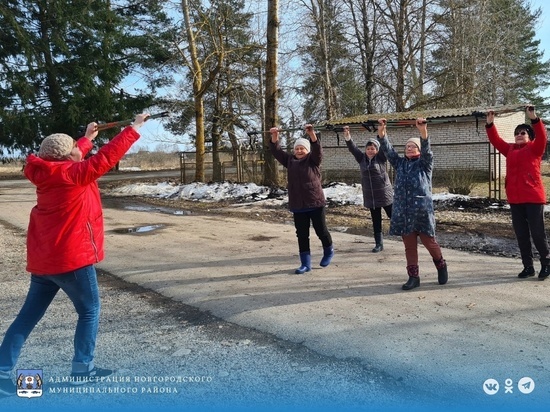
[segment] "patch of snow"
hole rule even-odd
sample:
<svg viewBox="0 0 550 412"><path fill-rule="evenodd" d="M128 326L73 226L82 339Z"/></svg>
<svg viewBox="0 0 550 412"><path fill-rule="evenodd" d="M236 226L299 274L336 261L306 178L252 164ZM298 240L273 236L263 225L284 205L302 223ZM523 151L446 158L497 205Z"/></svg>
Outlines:
<svg viewBox="0 0 550 412"><path fill-rule="evenodd" d="M257 185L253 183L235 183L227 182L205 183L193 183L182 185L165 182L154 184L135 183L108 190L104 193L113 196L136 196L181 199L204 202L216 202L227 200L241 204L251 203L278 206L288 202L287 190ZM323 188L324 193L328 203L338 205L363 205L362 189L360 184L349 184L336 182L330 184ZM488 199L447 193L433 194L434 203L463 209L465 204L473 202L488 208L510 208L506 203L489 203ZM550 212L550 206L545 206L545 211Z"/></svg>

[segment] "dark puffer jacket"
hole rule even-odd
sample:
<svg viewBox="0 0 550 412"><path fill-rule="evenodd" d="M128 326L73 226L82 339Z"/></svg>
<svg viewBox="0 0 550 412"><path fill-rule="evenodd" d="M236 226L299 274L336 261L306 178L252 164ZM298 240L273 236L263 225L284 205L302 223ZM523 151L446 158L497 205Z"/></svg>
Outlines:
<svg viewBox="0 0 550 412"><path fill-rule="evenodd" d="M275 143L269 142L270 148L274 156L288 171L288 187L289 210L293 211L323 207L326 203L322 187L321 179L320 166L322 158L322 149L318 140L315 142L311 142L311 152L302 159L298 159L292 155L281 149L279 142Z"/></svg>
<svg viewBox="0 0 550 412"><path fill-rule="evenodd" d="M386 136L386 138L380 139L381 148L386 155L388 160L395 170L396 174L394 185L394 200L390 224L389 235L406 235L416 231L430 236L435 236L435 220L432 195L432 184L433 154L430 147L429 139L421 139L421 154L419 158L411 159L398 155Z"/></svg>
<svg viewBox="0 0 550 412"><path fill-rule="evenodd" d="M369 159L365 152L358 148L356 144L351 139L346 142L349 151L352 153L360 167L361 175L361 182L363 194L363 203L365 208L375 208L388 206L393 203L393 190L386 168L386 163L387 159L383 151L379 151L373 159Z"/></svg>

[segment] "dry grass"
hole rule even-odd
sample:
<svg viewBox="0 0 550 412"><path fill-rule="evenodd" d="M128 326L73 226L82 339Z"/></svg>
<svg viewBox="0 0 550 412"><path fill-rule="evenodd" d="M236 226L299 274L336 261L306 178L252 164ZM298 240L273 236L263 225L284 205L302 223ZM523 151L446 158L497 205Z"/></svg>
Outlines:
<svg viewBox="0 0 550 412"><path fill-rule="evenodd" d="M12 177L23 176L22 170L23 168L23 163L22 161L20 162L15 162L3 164L0 164L0 177L8 177L6 178Z"/></svg>
<svg viewBox="0 0 550 412"><path fill-rule="evenodd" d="M180 166L178 154L173 153L155 152L138 152L138 153L126 155L119 163L119 168L124 169L132 169L148 171L151 170L160 170L179 169ZM15 161L10 163L0 164L0 177L6 178L22 176L22 170L24 161Z"/></svg>
<svg viewBox="0 0 550 412"><path fill-rule="evenodd" d="M155 170L180 169L180 164L179 155L176 153L152 152L139 152L132 154L128 154L120 161L119 168L124 169Z"/></svg>

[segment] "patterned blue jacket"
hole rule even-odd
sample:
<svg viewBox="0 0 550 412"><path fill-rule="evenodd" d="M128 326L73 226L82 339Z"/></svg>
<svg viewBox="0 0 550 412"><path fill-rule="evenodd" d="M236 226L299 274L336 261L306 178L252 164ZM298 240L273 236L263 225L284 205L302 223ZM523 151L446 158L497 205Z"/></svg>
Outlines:
<svg viewBox="0 0 550 412"><path fill-rule="evenodd" d="M421 139L421 153L419 158L409 159L396 153L387 136L379 140L382 149L395 171L394 198L389 234L394 235L406 235L416 231L431 236L435 236L435 220L432 195L433 152L431 150L429 139Z"/></svg>

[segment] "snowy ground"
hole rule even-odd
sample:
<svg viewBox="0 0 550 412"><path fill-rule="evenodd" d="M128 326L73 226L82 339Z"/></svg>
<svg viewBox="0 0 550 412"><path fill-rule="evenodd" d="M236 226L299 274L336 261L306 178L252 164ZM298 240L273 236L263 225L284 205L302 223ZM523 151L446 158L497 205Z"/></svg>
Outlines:
<svg viewBox="0 0 550 412"><path fill-rule="evenodd" d="M251 183L243 184L226 182L214 183L194 183L181 185L165 182L154 184L136 183L125 185L104 192L111 196L127 196L154 197L168 199L179 199L206 202L217 202L225 200L231 200L235 202L260 202L266 205L276 205L288 203L286 191L258 185ZM338 205L363 205L361 184L332 183L323 189L326 198L330 203ZM472 199L471 197L446 193L433 194L434 202L439 203L460 201L466 203ZM496 203L493 207L500 207Z"/></svg>

